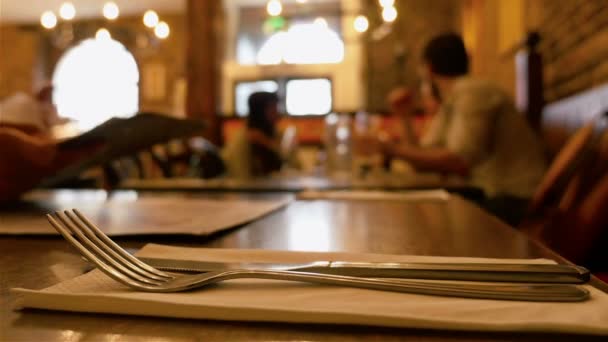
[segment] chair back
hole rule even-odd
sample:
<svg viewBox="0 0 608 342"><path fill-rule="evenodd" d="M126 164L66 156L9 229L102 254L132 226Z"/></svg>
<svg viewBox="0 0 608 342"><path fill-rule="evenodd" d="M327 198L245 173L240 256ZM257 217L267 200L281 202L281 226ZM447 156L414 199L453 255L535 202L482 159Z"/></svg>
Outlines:
<svg viewBox="0 0 608 342"><path fill-rule="evenodd" d="M591 146L592 150L591 157L584 160L569 183L565 191L558 204L559 209L563 211L568 211L576 207L588 194L592 189L593 185L608 172L608 130L604 129L596 143Z"/></svg>
<svg viewBox="0 0 608 342"><path fill-rule="evenodd" d="M528 210L528 216L537 216L545 208L557 202L566 189L567 185L574 175L577 169L589 159L590 155L590 146L593 139L595 128L595 122L593 121L577 130L567 142L554 159L532 198Z"/></svg>
<svg viewBox="0 0 608 342"><path fill-rule="evenodd" d="M604 174L593 186L577 208L568 212L560 211L561 214L554 218L551 225L546 225L541 237L544 242L563 256L576 263L587 264L598 264L598 260L608 261L608 251L605 247L608 242L608 174ZM605 269L608 269L608 265L604 264Z"/></svg>

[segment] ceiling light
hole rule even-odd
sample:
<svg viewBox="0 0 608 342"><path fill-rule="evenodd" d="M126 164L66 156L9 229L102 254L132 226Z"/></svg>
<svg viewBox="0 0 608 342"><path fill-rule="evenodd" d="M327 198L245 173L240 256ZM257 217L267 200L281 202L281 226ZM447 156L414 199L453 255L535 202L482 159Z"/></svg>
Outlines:
<svg viewBox="0 0 608 342"><path fill-rule="evenodd" d="M368 19L364 16L360 15L355 18L353 25L356 32L362 33L367 31L369 27L369 23Z"/></svg>
<svg viewBox="0 0 608 342"><path fill-rule="evenodd" d="M104 17L109 20L113 20L119 17L119 8L116 3L112 2L108 2L104 4L102 12Z"/></svg>
<svg viewBox="0 0 608 342"><path fill-rule="evenodd" d="M47 29L51 29L55 27L57 23L57 18L55 14L51 11L45 11L41 16L40 18L40 22L43 27Z"/></svg>
<svg viewBox="0 0 608 342"><path fill-rule="evenodd" d="M61 6L59 10L59 14L62 19L67 20L71 20L75 17L76 13L76 10L74 6L71 2L64 2Z"/></svg>
<svg viewBox="0 0 608 342"><path fill-rule="evenodd" d="M154 28L158 24L159 20L159 18L156 12L152 10L149 10L144 13L143 20L144 25L150 28Z"/></svg>
<svg viewBox="0 0 608 342"><path fill-rule="evenodd" d="M156 36L157 37L161 39L165 39L169 36L170 32L170 30L169 26L166 22L162 21L155 26L154 32Z"/></svg>
<svg viewBox="0 0 608 342"><path fill-rule="evenodd" d="M273 16L277 16L281 14L283 8L281 2L278 0L269 0L267 4L266 8L269 15Z"/></svg>
<svg viewBox="0 0 608 342"><path fill-rule="evenodd" d="M382 12L382 17L385 22L392 22L396 20L398 14L396 8L394 7L385 7Z"/></svg>
<svg viewBox="0 0 608 342"><path fill-rule="evenodd" d="M395 0L379 0L379 3L383 8L388 7L394 7Z"/></svg>
<svg viewBox="0 0 608 342"><path fill-rule="evenodd" d="M111 36L110 32L106 29L105 28L101 28L99 29L98 29L95 35L95 38L100 41L106 41L111 40Z"/></svg>
<svg viewBox="0 0 608 342"><path fill-rule="evenodd" d="M319 17L315 19L313 23L316 25L321 26L319 27L327 28L329 27L328 24L327 20L321 17Z"/></svg>

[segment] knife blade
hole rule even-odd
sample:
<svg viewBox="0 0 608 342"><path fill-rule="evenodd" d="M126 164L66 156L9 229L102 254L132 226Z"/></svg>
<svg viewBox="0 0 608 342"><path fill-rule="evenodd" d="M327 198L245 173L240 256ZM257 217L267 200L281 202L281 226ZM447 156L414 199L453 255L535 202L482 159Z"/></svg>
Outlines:
<svg viewBox="0 0 608 342"><path fill-rule="evenodd" d="M162 270L178 272L204 272L229 269L274 270L285 270L302 272L376 278L397 278L443 280L452 280L494 282L549 283L580 284L588 282L590 278L590 272L584 267L573 265L547 264L510 264L466 263L392 263L325 261L318 261L310 263L228 263L188 260L182 260L155 258L139 258L144 262Z"/></svg>

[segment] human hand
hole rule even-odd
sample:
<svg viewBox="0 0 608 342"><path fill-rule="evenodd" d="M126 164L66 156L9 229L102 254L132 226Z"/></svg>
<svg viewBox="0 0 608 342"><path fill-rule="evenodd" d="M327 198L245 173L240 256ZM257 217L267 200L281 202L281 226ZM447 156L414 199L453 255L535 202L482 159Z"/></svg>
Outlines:
<svg viewBox="0 0 608 342"><path fill-rule="evenodd" d="M413 91L407 88L400 87L392 90L387 97L387 101L392 114L401 117L409 117L413 113L414 105L414 95Z"/></svg>
<svg viewBox="0 0 608 342"><path fill-rule="evenodd" d="M99 146L63 153L59 152L54 141L45 137L29 135L15 128L0 128L0 202L13 200L23 193L33 188L44 178L51 175L58 170L92 152L92 148L98 150Z"/></svg>

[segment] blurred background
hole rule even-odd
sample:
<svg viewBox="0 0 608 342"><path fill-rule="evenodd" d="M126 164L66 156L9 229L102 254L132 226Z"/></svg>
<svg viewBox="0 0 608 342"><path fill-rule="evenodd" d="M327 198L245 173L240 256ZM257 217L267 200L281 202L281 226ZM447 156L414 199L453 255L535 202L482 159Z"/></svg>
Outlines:
<svg viewBox="0 0 608 342"><path fill-rule="evenodd" d="M86 130L114 116L128 117L142 111L155 111L178 117L202 117L210 123L206 138L221 146L242 123L241 118L247 115L247 97L259 90L278 92L282 122L297 125L299 143L313 145L320 142L324 115L330 113L387 113L386 95L394 88L400 86L416 87L418 80L419 51L429 38L441 32L454 31L462 34L472 59L473 74L496 82L514 97L523 112L527 111L530 83L534 89L536 102L551 103L605 83L608 79L608 4L603 0L305 0L227 0L223 1L163 0L125 1L83 0L68 2L57 0L2 0L0 12L0 100L19 92L31 93L50 83L54 86L53 101L60 116L73 120L72 129ZM531 31L542 37L533 47L543 60L530 74L528 59L517 58L518 53L531 50L525 41ZM592 108L584 113L571 113L568 119L558 118L559 124L577 122L593 112ZM536 104L528 118L539 127L541 107ZM534 82L535 75L542 75L540 88ZM558 149L560 141L551 143Z"/></svg>

